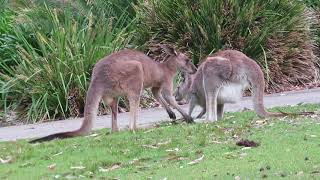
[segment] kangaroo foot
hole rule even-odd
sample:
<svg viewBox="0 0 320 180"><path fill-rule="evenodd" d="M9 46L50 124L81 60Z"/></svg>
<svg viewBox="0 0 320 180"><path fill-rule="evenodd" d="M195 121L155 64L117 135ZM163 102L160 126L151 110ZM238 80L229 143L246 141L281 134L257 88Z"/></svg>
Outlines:
<svg viewBox="0 0 320 180"><path fill-rule="evenodd" d="M174 112L170 111L168 111L168 112L170 119L174 119L175 121L176 117L176 116Z"/></svg>
<svg viewBox="0 0 320 180"><path fill-rule="evenodd" d="M190 116L185 116L184 119L187 123L194 123L194 121L192 117Z"/></svg>

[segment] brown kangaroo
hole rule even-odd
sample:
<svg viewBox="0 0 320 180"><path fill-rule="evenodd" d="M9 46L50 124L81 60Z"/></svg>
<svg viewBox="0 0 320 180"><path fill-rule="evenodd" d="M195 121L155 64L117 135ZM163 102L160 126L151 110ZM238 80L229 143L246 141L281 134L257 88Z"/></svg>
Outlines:
<svg viewBox="0 0 320 180"><path fill-rule="evenodd" d="M206 58L204 62L199 67L197 73L191 75L184 73L184 79L177 89L175 95L176 100L180 101L186 98L190 100L189 111L189 116L190 116L196 104L202 107L202 111L196 118L200 118L207 112L206 121L215 121L223 118L223 109L225 103L235 103L240 100L243 94L243 91L251 87L253 94L253 100L254 108L259 117L278 116L284 115L281 113L275 113L267 112L264 106L263 98L265 86L264 76L262 71L258 64L241 52L234 50L223 50L225 51L220 51Z"/></svg>
<svg viewBox="0 0 320 180"><path fill-rule="evenodd" d="M148 88L152 88L152 93L160 104L165 108L171 119L175 119L176 118L175 114L168 105L169 104L179 111L187 122L193 122L192 118L179 107L172 95L173 89L173 79L178 69L179 69L187 73L196 73L196 68L185 54L175 52L172 48L163 47L166 52L170 55L164 63L158 63L143 53L135 50L122 50L114 53L102 59L94 66L90 85L87 94L84 112L84 120L81 127L77 130L68 132L58 133L30 141L31 143L51 140L57 138L65 138L77 136L86 135L91 131L94 119L97 113L98 106L101 99L107 104L110 105L112 112L112 132L118 131L117 121L118 105L118 99L120 96L124 96L128 97L131 117L129 128L134 131L137 128L136 123L138 119L138 114L140 98L143 89Z"/></svg>

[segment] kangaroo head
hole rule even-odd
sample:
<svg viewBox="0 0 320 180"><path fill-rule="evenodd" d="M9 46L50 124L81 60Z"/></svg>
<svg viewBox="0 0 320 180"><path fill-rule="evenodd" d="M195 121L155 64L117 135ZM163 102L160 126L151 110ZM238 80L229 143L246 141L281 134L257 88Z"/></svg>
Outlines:
<svg viewBox="0 0 320 180"><path fill-rule="evenodd" d="M174 63L177 67L178 68L184 72L192 74L196 73L196 69L197 70L195 66L189 58L184 53L180 53L176 52L173 48L165 47L167 46L162 46L166 53L170 55L170 61L174 61L176 63Z"/></svg>
<svg viewBox="0 0 320 180"><path fill-rule="evenodd" d="M183 73L182 74L182 80L178 87L177 88L175 92L175 97L176 101L181 101L185 99L188 99L188 97L191 92L191 87L195 74Z"/></svg>
<svg viewBox="0 0 320 180"><path fill-rule="evenodd" d="M175 58L175 59L177 63L178 68L182 70L184 72L192 74L196 73L196 69L197 70L195 66L192 62L186 55L182 53L178 53Z"/></svg>

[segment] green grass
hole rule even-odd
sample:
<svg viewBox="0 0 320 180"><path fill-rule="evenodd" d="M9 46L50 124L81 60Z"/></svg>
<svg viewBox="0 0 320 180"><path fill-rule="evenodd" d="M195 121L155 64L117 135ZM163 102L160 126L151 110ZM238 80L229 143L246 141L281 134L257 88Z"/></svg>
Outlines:
<svg viewBox="0 0 320 180"><path fill-rule="evenodd" d="M64 140L58 140L46 143L31 145L24 140L16 142L10 142L0 143L0 157L5 160L10 156L13 160L7 164L0 164L0 179L61 179L77 177L100 179L104 178L109 179L115 178L126 179L145 179L149 177L153 179L161 179L165 178L172 179L234 179L239 176L243 179L247 178L254 179L265 177L276 179L282 178L293 179L315 178L320 175L320 158L319 154L320 146L320 117L302 117L260 120L253 112L243 112L241 113L227 113L223 121L215 123L199 123L191 125L184 124L172 125L168 123L162 124L157 128L140 130L134 134L127 131L105 135L110 130L96 131L97 136L82 137ZM245 149L236 145L235 137L253 140L261 143L257 148ZM305 110L316 111L320 105L303 105L295 107L281 108L285 111L292 112ZM190 165L188 163L204 155L204 158L198 164ZM53 168L49 169L50 164Z"/></svg>

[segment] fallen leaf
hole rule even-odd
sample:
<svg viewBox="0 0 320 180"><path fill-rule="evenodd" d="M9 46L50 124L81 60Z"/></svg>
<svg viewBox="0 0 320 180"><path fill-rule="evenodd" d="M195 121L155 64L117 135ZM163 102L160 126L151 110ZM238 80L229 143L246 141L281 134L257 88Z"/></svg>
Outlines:
<svg viewBox="0 0 320 180"><path fill-rule="evenodd" d="M55 174L54 179L58 179L62 176L60 175L56 175Z"/></svg>
<svg viewBox="0 0 320 180"><path fill-rule="evenodd" d="M75 179L79 177L76 176L68 175L64 178L69 179Z"/></svg>
<svg viewBox="0 0 320 180"><path fill-rule="evenodd" d="M21 165L18 166L20 167L26 167L30 165L33 165L31 164L33 163L27 162Z"/></svg>
<svg viewBox="0 0 320 180"><path fill-rule="evenodd" d="M63 152L60 152L58 153L51 156L53 157L63 154Z"/></svg>
<svg viewBox="0 0 320 180"><path fill-rule="evenodd" d="M240 150L245 150L252 149L252 147L244 147Z"/></svg>
<svg viewBox="0 0 320 180"><path fill-rule="evenodd" d="M7 164L12 162L12 160L13 160L11 156L7 156L7 159L4 159L0 158L0 162L3 164Z"/></svg>
<svg viewBox="0 0 320 180"><path fill-rule="evenodd" d="M222 142L215 140L213 140L212 143L219 144L223 143Z"/></svg>
<svg viewBox="0 0 320 180"><path fill-rule="evenodd" d="M167 140L169 141L161 142L160 142L156 144L157 146L166 145L172 142L170 141L172 140Z"/></svg>
<svg viewBox="0 0 320 180"><path fill-rule="evenodd" d="M87 136L85 137L95 137L99 135L100 134L95 133Z"/></svg>
<svg viewBox="0 0 320 180"><path fill-rule="evenodd" d="M203 154L201 157L192 161L188 163L188 165L192 165L197 164L203 160L204 156Z"/></svg>
<svg viewBox="0 0 320 180"><path fill-rule="evenodd" d="M234 116L229 116L224 119L228 120L236 117ZM235 122L236 121L231 122L234 124Z"/></svg>
<svg viewBox="0 0 320 180"><path fill-rule="evenodd" d="M243 153L239 154L240 156L240 158L245 158L243 157L247 156L247 153Z"/></svg>
<svg viewBox="0 0 320 180"><path fill-rule="evenodd" d="M83 166L72 166L74 167L70 167L70 169L77 169L82 170L80 169L85 169L85 167Z"/></svg>
<svg viewBox="0 0 320 180"><path fill-rule="evenodd" d="M225 154L224 152L224 157L228 159L234 159L238 157L237 155L232 152L226 152Z"/></svg>
<svg viewBox="0 0 320 180"><path fill-rule="evenodd" d="M55 170L56 166L55 162L54 164L52 164L48 166L49 170Z"/></svg>
<svg viewBox="0 0 320 180"><path fill-rule="evenodd" d="M109 168L105 169L101 167L99 167L99 171L102 172L107 172L112 170L119 169L121 166L118 164L116 164L114 165Z"/></svg>
<svg viewBox="0 0 320 180"><path fill-rule="evenodd" d="M268 121L264 120L257 120L255 123L259 125L262 125L266 123Z"/></svg>
<svg viewBox="0 0 320 180"><path fill-rule="evenodd" d="M180 156L171 156L166 159L169 161L180 161L186 159Z"/></svg>
<svg viewBox="0 0 320 180"><path fill-rule="evenodd" d="M302 171L300 171L295 175L300 176L304 174L304 172Z"/></svg>
<svg viewBox="0 0 320 180"><path fill-rule="evenodd" d="M170 149L164 150L167 152L179 151L181 149L177 148L174 148L176 149Z"/></svg>
<svg viewBox="0 0 320 180"><path fill-rule="evenodd" d="M144 132L145 133L153 132L154 130L155 129L150 129Z"/></svg>
<svg viewBox="0 0 320 180"><path fill-rule="evenodd" d="M152 148L153 149L157 149L159 147L152 145L142 145L142 147Z"/></svg>
<svg viewBox="0 0 320 180"><path fill-rule="evenodd" d="M139 160L140 159L135 159L137 158L133 159L132 161L129 161L129 164L136 164Z"/></svg>

